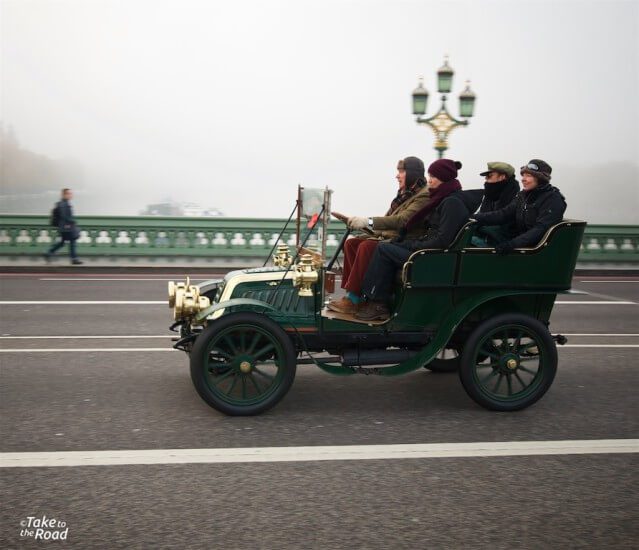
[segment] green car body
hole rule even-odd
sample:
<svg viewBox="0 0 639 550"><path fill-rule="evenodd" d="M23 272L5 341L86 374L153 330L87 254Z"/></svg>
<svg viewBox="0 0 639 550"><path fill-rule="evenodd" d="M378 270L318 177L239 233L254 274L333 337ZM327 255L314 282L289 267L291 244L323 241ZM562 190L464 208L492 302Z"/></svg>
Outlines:
<svg viewBox="0 0 639 550"><path fill-rule="evenodd" d="M298 364L311 363L333 374L346 375L364 372L391 377L425 367L435 371L458 370L464 387L473 399L490 410L519 410L537 401L551 385L557 362L555 343L547 328L557 294L568 293L586 223L567 219L551 228L536 247L498 256L492 248L474 248L470 244L475 224L469 221L460 231L452 245L447 250L426 250L415 252L397 275L392 316L384 323L365 323L328 314L325 309L327 269L321 266L309 296L300 296L291 267L267 267L229 272L222 280L207 281L197 286L200 294L209 298L211 304L187 319L180 319L182 338L178 347L191 354L191 374L198 392L210 405L230 415L257 414L273 406L288 391ZM457 357L447 361L441 359L442 350L456 350ZM255 356L255 347L266 350L262 356Z"/></svg>

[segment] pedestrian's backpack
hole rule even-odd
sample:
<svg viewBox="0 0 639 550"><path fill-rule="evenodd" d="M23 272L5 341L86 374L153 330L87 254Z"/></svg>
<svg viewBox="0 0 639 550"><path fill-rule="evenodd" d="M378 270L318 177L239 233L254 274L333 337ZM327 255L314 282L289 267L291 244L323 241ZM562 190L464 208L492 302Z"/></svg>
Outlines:
<svg viewBox="0 0 639 550"><path fill-rule="evenodd" d="M50 225L54 227L59 227L60 223L60 204L56 203L55 207L52 209L51 214L50 221Z"/></svg>

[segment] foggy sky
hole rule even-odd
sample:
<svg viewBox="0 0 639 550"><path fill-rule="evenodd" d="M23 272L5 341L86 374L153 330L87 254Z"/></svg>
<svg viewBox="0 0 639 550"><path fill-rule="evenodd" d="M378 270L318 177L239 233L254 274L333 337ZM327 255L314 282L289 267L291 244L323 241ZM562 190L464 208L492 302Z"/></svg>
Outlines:
<svg viewBox="0 0 639 550"><path fill-rule="evenodd" d="M76 213L137 214L147 204L169 198L219 208L228 216L285 217L293 207L297 184L333 188L333 208L348 214L377 215L385 211L396 191L395 170L397 159L414 154L429 164L436 158L432 130L415 124L409 97L420 75L430 93L428 114L440 107L434 74L447 53L455 73L449 106L453 115L458 115L458 95L468 77L478 98L471 126L453 131L447 156L464 162L459 177L465 188L480 188L486 161L504 160L518 167L532 158L543 158L553 166L553 181L568 199L568 216L600 223L639 223L639 1L338 1L55 0L1 0L1 121L13 128L22 146L49 157L77 161L84 167L84 188L76 190Z"/></svg>

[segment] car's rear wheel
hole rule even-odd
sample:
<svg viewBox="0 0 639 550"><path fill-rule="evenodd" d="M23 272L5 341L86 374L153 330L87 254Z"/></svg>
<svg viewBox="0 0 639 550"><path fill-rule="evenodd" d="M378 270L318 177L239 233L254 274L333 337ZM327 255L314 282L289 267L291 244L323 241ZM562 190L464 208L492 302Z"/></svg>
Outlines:
<svg viewBox="0 0 639 550"><path fill-rule="evenodd" d="M192 350L190 363L192 380L199 394L209 405L226 414L235 416L254 415L266 411L280 401L290 388L296 373L296 357L294 347L283 329L266 316L254 313L234 313L214 321L198 336Z"/></svg>
<svg viewBox="0 0 639 550"><path fill-rule="evenodd" d="M461 381L468 395L479 404L491 410L506 411L520 410L531 405L543 396L550 387L555 377L557 366L557 352L555 343L546 326L534 318L520 314L503 314L494 318L484 321L470 335L466 343L461 357L459 373Z"/></svg>

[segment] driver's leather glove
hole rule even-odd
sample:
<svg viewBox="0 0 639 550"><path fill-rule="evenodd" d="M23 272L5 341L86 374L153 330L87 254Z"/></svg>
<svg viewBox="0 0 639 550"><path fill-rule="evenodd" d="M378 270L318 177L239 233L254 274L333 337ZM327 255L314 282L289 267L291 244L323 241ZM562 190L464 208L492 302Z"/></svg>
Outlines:
<svg viewBox="0 0 639 550"><path fill-rule="evenodd" d="M368 219L364 217L353 216L348 219L348 226L352 229L357 230L361 230L368 227Z"/></svg>

